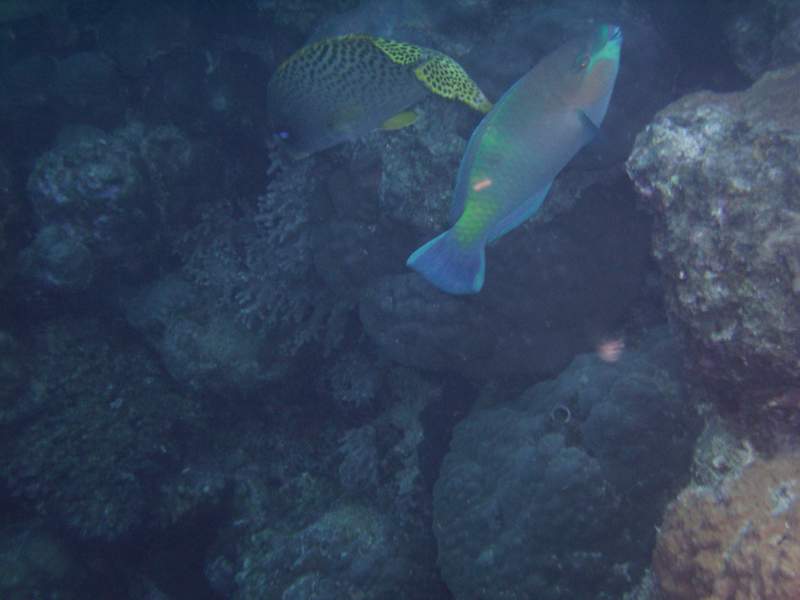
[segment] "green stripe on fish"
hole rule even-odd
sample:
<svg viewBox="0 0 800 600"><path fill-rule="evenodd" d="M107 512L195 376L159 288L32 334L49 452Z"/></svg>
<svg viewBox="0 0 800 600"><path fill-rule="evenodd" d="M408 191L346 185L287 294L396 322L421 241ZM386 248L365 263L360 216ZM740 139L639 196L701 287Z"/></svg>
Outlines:
<svg viewBox="0 0 800 600"><path fill-rule="evenodd" d="M508 90L481 122L470 138L457 176L451 213L452 227L412 253L406 264L443 291L454 294L477 293L482 288L485 276L485 245L501 237L535 214L544 200L555 177L577 152L593 138L606 113L617 75L622 41L621 28L611 25L600 25L589 35L566 44L547 56Z"/></svg>

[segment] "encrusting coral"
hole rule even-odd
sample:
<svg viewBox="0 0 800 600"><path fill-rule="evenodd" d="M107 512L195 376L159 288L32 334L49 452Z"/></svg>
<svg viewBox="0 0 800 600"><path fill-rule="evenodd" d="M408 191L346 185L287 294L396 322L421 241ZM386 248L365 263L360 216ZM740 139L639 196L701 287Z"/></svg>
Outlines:
<svg viewBox="0 0 800 600"><path fill-rule="evenodd" d="M685 489L667 509L654 554L653 565L663 600L794 600L800 596L800 455L782 455L770 460L755 459L737 476L730 477L715 487L692 487Z"/></svg>

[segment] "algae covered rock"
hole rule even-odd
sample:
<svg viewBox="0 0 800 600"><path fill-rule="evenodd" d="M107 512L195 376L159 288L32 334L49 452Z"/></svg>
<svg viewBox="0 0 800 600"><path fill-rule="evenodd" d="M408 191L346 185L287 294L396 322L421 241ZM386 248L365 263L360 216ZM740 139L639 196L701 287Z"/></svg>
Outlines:
<svg viewBox="0 0 800 600"><path fill-rule="evenodd" d="M767 2L753 0L731 7L730 3L718 2L717 10L722 17L723 28L729 51L737 67L752 80L758 79L769 69L788 66L800 60L800 5L790 0L771 0Z"/></svg>
<svg viewBox="0 0 800 600"><path fill-rule="evenodd" d="M28 179L27 190L38 229L33 240L24 251L20 263L21 274L42 288L62 292L80 292L112 281L141 279L154 260L158 260L162 238L179 229L178 223L184 220L187 205L215 194L219 188L209 175L219 165L208 145L193 142L174 126L147 127L140 123L133 122L111 132L83 126L65 128L54 146L38 158Z"/></svg>
<svg viewBox="0 0 800 600"><path fill-rule="evenodd" d="M144 243L151 240L157 217L154 203L149 195L136 150L124 136L106 133L92 128L76 128L65 135L60 142L38 159L28 180L28 192L40 229L35 242L28 249L28 255L23 265L24 274L46 287L71 291L88 288L94 281L98 269L112 267L119 272L133 272L139 268Z"/></svg>
<svg viewBox="0 0 800 600"><path fill-rule="evenodd" d="M639 349L624 350L617 363L605 362L595 355L581 355L556 379L537 384L509 403L492 396L457 426L434 490L434 531L439 545L439 562L443 578L458 600L485 598L597 599L621 596L641 576L654 541L654 530L661 508L686 472L697 425L681 383L675 345L662 331L650 335Z"/></svg>
<svg viewBox="0 0 800 600"><path fill-rule="evenodd" d="M749 405L767 404L784 396L791 406L792 391L800 387L800 219L800 198L796 193L800 180L800 111L795 98L800 85L800 67L768 73L747 91L729 94L698 93L686 97L665 108L639 136L626 167L640 194L640 204L655 214L653 248L662 272L669 315L686 337L691 369L723 399L734 404L739 400Z"/></svg>
<svg viewBox="0 0 800 600"><path fill-rule="evenodd" d="M129 538L155 526L159 510L170 511L164 498L185 465L188 438L174 435L176 431L196 427L201 411L197 401L176 394L158 366L140 345L107 333L99 322L93 320L64 319L39 326L21 365L30 376L23 392L11 396L1 416L6 432L1 442L0 465L4 483L11 495L77 539L111 542Z"/></svg>

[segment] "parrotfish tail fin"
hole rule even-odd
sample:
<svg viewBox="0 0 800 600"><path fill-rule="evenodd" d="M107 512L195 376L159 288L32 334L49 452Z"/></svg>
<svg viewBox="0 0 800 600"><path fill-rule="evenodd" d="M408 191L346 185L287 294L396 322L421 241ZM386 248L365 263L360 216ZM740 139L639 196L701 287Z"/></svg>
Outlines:
<svg viewBox="0 0 800 600"><path fill-rule="evenodd" d="M410 255L406 264L424 277L431 283L443 291L452 294L473 294L479 292L483 286L485 273L485 248L482 241L465 246L457 241L450 229L425 244Z"/></svg>

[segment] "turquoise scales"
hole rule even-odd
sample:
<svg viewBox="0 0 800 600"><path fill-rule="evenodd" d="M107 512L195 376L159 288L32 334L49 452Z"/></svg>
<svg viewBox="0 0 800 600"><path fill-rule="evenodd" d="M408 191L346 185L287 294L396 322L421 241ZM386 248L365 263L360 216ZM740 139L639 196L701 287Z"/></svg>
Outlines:
<svg viewBox="0 0 800 600"><path fill-rule="evenodd" d="M583 146L591 140L605 115L616 78L622 39L621 30L616 26L602 25L589 36L566 44L540 61L534 68L507 91L473 133L462 160L456 182L451 217L452 228L416 250L409 258L407 264L445 292L457 294L477 293L483 286L485 269L485 245L501 237L535 213L541 205L556 175Z"/></svg>

